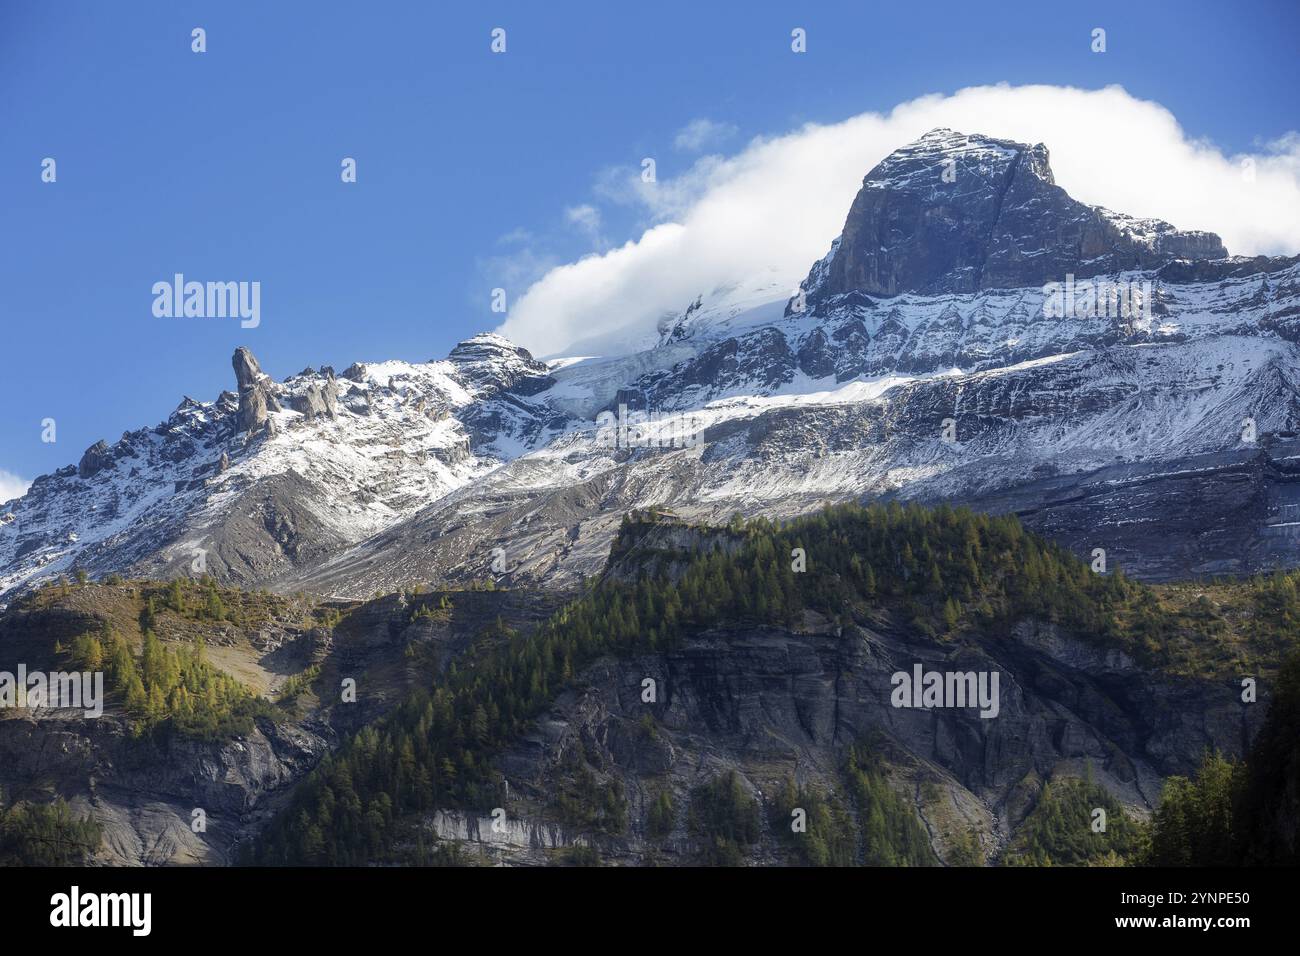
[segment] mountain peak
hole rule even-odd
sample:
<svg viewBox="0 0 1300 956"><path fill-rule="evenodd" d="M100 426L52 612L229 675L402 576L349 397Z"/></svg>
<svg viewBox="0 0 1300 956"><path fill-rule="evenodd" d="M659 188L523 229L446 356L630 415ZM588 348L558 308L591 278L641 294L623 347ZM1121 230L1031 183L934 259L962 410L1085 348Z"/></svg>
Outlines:
<svg viewBox="0 0 1300 956"><path fill-rule="evenodd" d="M497 333L483 332L470 337L457 343L448 354L447 360L459 366L483 363L515 363L534 364L536 360L528 350Z"/></svg>
<svg viewBox="0 0 1300 956"><path fill-rule="evenodd" d="M1041 144L1032 145L976 134L966 134L944 128L937 128L928 132L917 140L894 151L869 172L862 182L865 188L927 193L930 200L941 201L959 179L1001 180L1027 156L1030 160L1025 166L1025 171L1050 184L1054 182L1049 165L1047 148Z"/></svg>
<svg viewBox="0 0 1300 956"><path fill-rule="evenodd" d="M521 348L509 339L495 332L480 332L458 343L457 348L476 346L488 346L516 350Z"/></svg>
<svg viewBox="0 0 1300 956"><path fill-rule="evenodd" d="M265 375L255 357L247 347L241 346L235 349L232 358L232 365L235 373L238 386L241 389L258 381Z"/></svg>
<svg viewBox="0 0 1300 956"><path fill-rule="evenodd" d="M1008 139L993 137L978 133L969 134L942 127L930 130L912 143L898 149L891 155L928 152L957 152L1021 153L1043 148L1041 143L1035 146Z"/></svg>
<svg viewBox="0 0 1300 956"><path fill-rule="evenodd" d="M266 423L271 412L281 410L276 397L274 384L262 370L249 349L242 346L236 349L232 357L232 362L237 382L239 398L239 427L241 431L252 431Z"/></svg>
<svg viewBox="0 0 1300 956"><path fill-rule="evenodd" d="M448 355L448 360L457 366L459 373L475 387L481 390L522 389L522 393L530 394L549 386L548 368L544 363L537 361L529 351L497 333L485 332L475 335L457 344Z"/></svg>
<svg viewBox="0 0 1300 956"><path fill-rule="evenodd" d="M853 291L876 295L966 293L999 288L1024 288L1064 281L1068 273L1081 278L1138 269L1155 269L1176 258L1217 259L1228 254L1214 233L1180 231L1160 220L1138 220L1080 203L1055 184L1046 147L939 128L890 154L868 173L829 255L815 265L803 285L810 303Z"/></svg>

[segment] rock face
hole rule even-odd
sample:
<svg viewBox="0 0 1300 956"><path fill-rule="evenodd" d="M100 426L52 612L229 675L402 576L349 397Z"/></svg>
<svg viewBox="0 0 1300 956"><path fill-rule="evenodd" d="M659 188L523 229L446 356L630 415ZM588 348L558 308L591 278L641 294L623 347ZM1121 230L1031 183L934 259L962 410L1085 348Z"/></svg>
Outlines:
<svg viewBox="0 0 1300 956"><path fill-rule="evenodd" d="M328 751L327 740L304 728L263 720L252 733L223 745L181 740L169 743L163 755L144 760L125 720L110 715L97 720L0 719L0 756L5 764L5 783L20 786L36 780L57 782L75 813L92 815L103 829L104 841L97 861L116 865L221 865L235 862L231 851L240 839L249 839L277 794L311 768ZM188 826L193 808L201 806L211 819L209 832L198 836Z"/></svg>
<svg viewBox="0 0 1300 956"><path fill-rule="evenodd" d="M337 416L337 404L335 383L332 373L325 382L309 384L304 391L294 394L290 399L290 406L309 419L321 417L333 419Z"/></svg>
<svg viewBox="0 0 1300 956"><path fill-rule="evenodd" d="M544 363L538 361L525 349L496 334L484 333L458 343L448 355L448 360L455 365L459 373L468 383L481 392L509 390L522 395L536 394L554 384Z"/></svg>
<svg viewBox="0 0 1300 956"><path fill-rule="evenodd" d="M78 466L78 475L83 479L89 478L101 471L114 466L114 458L108 446L103 440L99 440L85 451Z"/></svg>
<svg viewBox="0 0 1300 956"><path fill-rule="evenodd" d="M974 832L984 857L996 861L1036 801L1045 781L1088 774L1140 817L1155 808L1164 777L1194 772L1207 748L1238 757L1262 725L1267 706L1243 706L1231 681L1176 678L1140 667L1121 651L1084 641L1042 621L1024 620L1004 633L955 642L928 638L889 616L840 626L810 611L797 628L728 625L694 632L671 650L624 659L605 658L586 669L525 738L507 749L496 763L507 784L509 833L457 814L434 814L425 822L443 839L465 841L500 861L541 863L555 847L595 842L607 863L691 862L687 809L693 789L733 770L751 795L772 795L787 778L829 792L843 792L841 770L850 745L875 739L894 789L915 807L940 859L949 859L956 837ZM975 708L900 709L892 705L893 674L922 669L999 674L997 719L984 719ZM727 551L736 545L725 535L667 523L653 527L633 544L622 540L605 573L631 581L647 571L672 575L676 559L693 549ZM546 809L584 775L625 795L629 827L615 834L574 834L548 825ZM678 811L670 831L651 840L642 827L649 809L666 791ZM646 677L654 680L655 700L644 699ZM754 850L762 863L769 846Z"/></svg>
<svg viewBox="0 0 1300 956"><path fill-rule="evenodd" d="M240 431L251 432L265 424L271 412L281 410L275 395L273 384L261 369L251 352L246 347L238 347L232 358L237 383L239 400L238 422Z"/></svg>
<svg viewBox="0 0 1300 956"><path fill-rule="evenodd" d="M1175 258L1218 259L1227 255L1218 237L1208 233L1183 233L1158 220L1137 220L1076 202L1054 183L1046 148L939 129L889 156L868 174L850 210L842 234L826 259L816 265L803 286L810 302L853 291L886 297L908 292L929 294L1026 287L1064 281L1067 273L1083 278L1132 269L1154 269Z"/></svg>

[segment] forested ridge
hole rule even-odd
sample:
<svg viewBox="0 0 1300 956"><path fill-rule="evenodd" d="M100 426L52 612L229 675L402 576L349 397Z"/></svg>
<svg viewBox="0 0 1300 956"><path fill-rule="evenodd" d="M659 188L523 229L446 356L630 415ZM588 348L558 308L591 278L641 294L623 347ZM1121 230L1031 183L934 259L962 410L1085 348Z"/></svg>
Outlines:
<svg viewBox="0 0 1300 956"><path fill-rule="evenodd" d="M302 628L338 623L338 611L299 596L293 598L220 586L210 576L166 581L128 580L114 574L95 584L82 575L48 584L15 601L14 612L29 615L54 612L64 633L53 644L50 666L104 673L108 703L126 716L137 739L174 735L217 743L251 732L256 718L275 718L278 712L269 701L208 658L208 638L230 633L254 634L267 622L290 620ZM291 696L315 675L294 675L287 684Z"/></svg>
<svg viewBox="0 0 1300 956"><path fill-rule="evenodd" d="M131 592L130 604L139 606L135 621L112 623L109 619L54 648L65 662L78 670L105 673L106 691L121 707L137 736L171 734L218 742L252 731L256 717L273 717L274 711L268 702L208 660L204 629L226 623L248 630L265 618L271 597L219 587L213 579L126 582L114 576L104 583ZM36 603L89 584L82 578L74 585L66 582L50 585L31 599ZM186 638L165 644L155 631L163 621L186 626Z"/></svg>
<svg viewBox="0 0 1300 956"><path fill-rule="evenodd" d="M220 740L252 731L255 716L269 716L272 711L268 704L229 675L207 663L205 644L200 637L191 647L172 648L163 645L151 630L145 630L138 664L123 636L106 627L101 635L87 634L75 638L68 652L77 669L105 672L109 690L117 695L137 734L161 730L201 739Z"/></svg>

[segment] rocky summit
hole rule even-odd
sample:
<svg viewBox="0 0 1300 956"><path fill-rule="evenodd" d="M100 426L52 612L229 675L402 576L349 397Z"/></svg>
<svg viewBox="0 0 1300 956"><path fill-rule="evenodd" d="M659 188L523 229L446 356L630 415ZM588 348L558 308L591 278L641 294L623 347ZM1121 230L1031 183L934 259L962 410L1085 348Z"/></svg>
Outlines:
<svg viewBox="0 0 1300 956"><path fill-rule="evenodd" d="M963 293L1044 285L1070 274L1086 277L1157 268L1177 259L1218 259L1228 255L1220 239L1209 232L1182 232L1160 220L1137 220L1078 202L1055 184L1046 147L938 129L890 155L866 175L832 252L815 267L803 287L813 300L855 291L876 295Z"/></svg>

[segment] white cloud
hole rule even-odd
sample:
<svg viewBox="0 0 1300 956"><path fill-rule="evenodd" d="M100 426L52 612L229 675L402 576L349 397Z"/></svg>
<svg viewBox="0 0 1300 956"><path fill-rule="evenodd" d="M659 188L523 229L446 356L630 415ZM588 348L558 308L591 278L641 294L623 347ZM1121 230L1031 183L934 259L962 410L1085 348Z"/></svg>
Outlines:
<svg viewBox="0 0 1300 956"><path fill-rule="evenodd" d="M500 236L496 241L498 245L510 245L525 244L533 241L534 237L530 231L522 227L518 227Z"/></svg>
<svg viewBox="0 0 1300 956"><path fill-rule="evenodd" d="M674 141L674 146L678 151L697 152L703 149L716 147L736 133L737 129L733 124L715 122L705 117L693 120L677 132Z"/></svg>
<svg viewBox="0 0 1300 956"><path fill-rule="evenodd" d="M727 177L731 168L728 159L719 155L709 155L700 158L684 173L672 179L647 182L643 179L641 168L613 167L604 169L597 175L594 190L599 197L621 206L639 206L646 212L651 222L662 222L687 215L694 204L712 185L721 184Z"/></svg>
<svg viewBox="0 0 1300 956"><path fill-rule="evenodd" d="M0 504L23 495L30 486L31 482L3 469L0 469Z"/></svg>
<svg viewBox="0 0 1300 956"><path fill-rule="evenodd" d="M607 243L601 234L602 218L600 211L595 206L588 204L584 204L565 209L565 217L567 222L575 227L586 236L597 249L602 249L606 247Z"/></svg>
<svg viewBox="0 0 1300 956"><path fill-rule="evenodd" d="M560 265L558 257L526 247L509 254L477 258L476 263L477 269L482 281L473 291L479 297L473 301L485 309L490 289L501 288L506 290L509 301L513 301Z"/></svg>
<svg viewBox="0 0 1300 956"><path fill-rule="evenodd" d="M541 355L558 355L579 341L644 338L664 312L680 312L691 299L720 285L766 275L794 287L839 232L862 178L884 155L939 126L1048 146L1057 182L1078 199L1137 216L1162 218L1181 228L1217 231L1232 254L1300 253L1300 135L1289 133L1248 156L1226 155L1210 143L1190 138L1164 106L1135 98L1118 86L1090 91L1064 87L999 85L966 89L950 96L930 95L897 106L887 114L865 113L833 125L809 125L776 138L756 139L732 157L705 156L683 175L655 184L639 183L639 169L600 178L597 193L643 206L652 225L634 241L550 270L517 300L500 332ZM1242 173L1245 160L1254 161L1253 181Z"/></svg>

